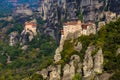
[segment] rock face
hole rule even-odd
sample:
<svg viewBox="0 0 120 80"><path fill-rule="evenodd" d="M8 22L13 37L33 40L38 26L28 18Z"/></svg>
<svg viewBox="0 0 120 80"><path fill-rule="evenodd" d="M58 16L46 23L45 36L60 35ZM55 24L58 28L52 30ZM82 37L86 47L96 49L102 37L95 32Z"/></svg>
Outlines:
<svg viewBox="0 0 120 80"><path fill-rule="evenodd" d="M89 78L87 77L95 76L97 74L101 74L103 69L103 58L102 49L99 49L97 53L96 53L94 57L91 56L92 52L95 51L95 46L89 46L86 51L85 58L84 56L83 66L84 78Z"/></svg>
<svg viewBox="0 0 120 80"><path fill-rule="evenodd" d="M53 21L53 15L55 20L56 19L55 21L58 21L58 17L60 19L67 19L68 20L77 19L77 15L76 12L77 14L77 9L79 9L78 3L79 5L81 0L71 0L73 1L65 0L45 0L47 1L42 1L42 6L44 15L43 16L44 21L45 20L50 19L51 22L51 18Z"/></svg>
<svg viewBox="0 0 120 80"><path fill-rule="evenodd" d="M75 55L71 56L71 58L69 64L65 64L64 68L63 69L64 73L63 71L63 79L61 80L72 80L72 78L76 75L74 74L78 72L79 74L81 71L81 66L80 57L78 55Z"/></svg>
<svg viewBox="0 0 120 80"><path fill-rule="evenodd" d="M53 66L50 66L46 69L44 69L39 73L43 75L44 79L46 79L46 78L50 80L72 80L77 73L80 77L81 76L82 79L87 80L95 79L96 80L102 80L101 77L102 75L103 76L105 75L101 73L103 73L103 59L104 61L103 57L102 50L100 47L94 56L93 55L92 53L98 49L94 46L90 45L85 52L84 58L82 63L80 59L81 58L77 55L72 55L70 58L69 62L65 63L65 65L60 65L62 64L57 65L57 64ZM80 52L82 48L82 45L79 41L75 47L78 52ZM56 55L55 61L58 62L60 61L61 57L62 56L58 55L60 56ZM98 74L101 75L101 76L98 76ZM57 60L58 59L60 60Z"/></svg>
<svg viewBox="0 0 120 80"><path fill-rule="evenodd" d="M12 62L11 59L11 57L6 53L7 58L7 62L8 64Z"/></svg>
<svg viewBox="0 0 120 80"><path fill-rule="evenodd" d="M48 73L47 69L43 69L42 71L38 72L37 73L42 75L44 80L45 79L48 77Z"/></svg>
<svg viewBox="0 0 120 80"><path fill-rule="evenodd" d="M99 49L97 53L94 57L94 72L100 74L102 73L103 65L103 58L102 49Z"/></svg>
<svg viewBox="0 0 120 80"><path fill-rule="evenodd" d="M78 5L81 0L72 0L74 1L70 0L71 1L67 0L42 0L41 3L39 10L40 10L40 13L42 17L45 21L46 22L45 27L49 27L49 28L54 30L55 37L58 42L59 42L59 36L60 38L59 34L60 36L60 31L57 30L59 30L63 27L61 26L62 24L63 23L69 20L74 20L78 19L77 15L79 7L78 6Z"/></svg>
<svg viewBox="0 0 120 80"><path fill-rule="evenodd" d="M120 13L120 7L119 9L120 1L118 0L113 0L115 1L111 0L108 0L109 8L109 10L118 14Z"/></svg>
<svg viewBox="0 0 120 80"><path fill-rule="evenodd" d="M83 22L94 22L105 21L105 13L103 12L107 12L104 10L108 10L109 7L110 11L114 11L115 13L120 12L119 9L115 4L119 5L119 1L118 0L114 1L108 0L40 0L40 7L38 8L39 10L40 15L45 21L45 27L49 27L49 28L52 32L53 35L52 36L54 35L55 38L58 43L60 39L60 30L62 27L62 23L64 23L68 21L74 21L80 19L80 13L82 13L82 15L81 15L83 18ZM116 6L116 9L111 9L114 7L112 6ZM114 5L112 3L111 2L115 3L114 4ZM54 32L52 31L53 29L54 31Z"/></svg>
<svg viewBox="0 0 120 80"><path fill-rule="evenodd" d="M99 80L109 80L109 78L114 74L106 73L102 73L104 74L100 75Z"/></svg>
<svg viewBox="0 0 120 80"><path fill-rule="evenodd" d="M44 13L43 18L43 19L49 21L47 22L52 22L47 24L50 25L52 23L59 23L58 21L74 20L78 19L78 14L81 10L82 11L84 19L85 22L90 21L94 21L98 19L99 18L98 16L103 12L105 7L106 7L108 2L104 0L105 1L101 0L45 0L47 1L42 1L42 8L43 12L41 13Z"/></svg>
<svg viewBox="0 0 120 80"><path fill-rule="evenodd" d="M51 80L60 80L61 76L60 78L61 70L61 66L59 65L55 65L57 66L50 66L46 69L41 70L43 71L37 72L37 73L42 75L44 79L50 78L48 79Z"/></svg>
<svg viewBox="0 0 120 80"><path fill-rule="evenodd" d="M60 53L62 52L65 39L64 40L64 36L61 36L60 44L58 48L56 49L54 57L55 62L57 62L61 60L61 54Z"/></svg>
<svg viewBox="0 0 120 80"><path fill-rule="evenodd" d="M74 50L78 51L79 53L81 51L82 47L82 43L80 42L78 42L77 45L74 46Z"/></svg>
<svg viewBox="0 0 120 80"><path fill-rule="evenodd" d="M81 65L80 57L77 55L72 55L70 59L70 62L69 63L64 65L62 69L61 66L62 65L49 66L48 68L41 70L43 71L37 72L37 73L42 75L44 79L48 79L47 78L50 80L72 80L72 79L75 75L75 73L81 73L82 63ZM60 76L62 72L60 71L63 71L63 76Z"/></svg>
<svg viewBox="0 0 120 80"><path fill-rule="evenodd" d="M10 38L9 42L9 45L12 46L16 45L17 44L19 40L18 36L18 32L12 32L12 34L11 32L9 36L10 36L9 40Z"/></svg>
<svg viewBox="0 0 120 80"><path fill-rule="evenodd" d="M103 12L105 7L106 7L105 2L105 0L82 0L81 4L81 8L83 13L84 20L85 22L90 21L94 21L99 19L99 15Z"/></svg>
<svg viewBox="0 0 120 80"><path fill-rule="evenodd" d="M60 78L61 68L61 67L62 66L58 65L55 67L52 68L54 69L50 68L51 70L50 75L50 79L48 80L60 80L61 76ZM50 71L50 70L49 69L49 71Z"/></svg>
<svg viewBox="0 0 120 80"><path fill-rule="evenodd" d="M93 59L91 55L92 51L96 48L93 46L89 46L86 51L85 54L83 62L83 65L84 77L90 77L88 76L92 75L93 63Z"/></svg>
<svg viewBox="0 0 120 80"><path fill-rule="evenodd" d="M65 65L63 71L64 71L63 75L63 79L61 80L72 80L73 76L74 78L75 73L75 69L74 62L70 62L70 63Z"/></svg>

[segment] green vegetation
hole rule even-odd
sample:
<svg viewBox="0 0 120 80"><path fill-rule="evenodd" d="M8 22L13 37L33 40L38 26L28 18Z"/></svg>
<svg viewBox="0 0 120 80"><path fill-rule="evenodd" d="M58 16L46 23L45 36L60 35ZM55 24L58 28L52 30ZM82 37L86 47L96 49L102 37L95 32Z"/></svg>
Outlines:
<svg viewBox="0 0 120 80"><path fill-rule="evenodd" d="M82 78L78 72L77 75L76 73L72 80L82 80Z"/></svg>
<svg viewBox="0 0 120 80"><path fill-rule="evenodd" d="M70 42L70 40L66 41L65 40L64 48L62 52L61 53L63 63L69 62L69 58L74 54L77 54L77 51L74 50L74 44Z"/></svg>
<svg viewBox="0 0 120 80"><path fill-rule="evenodd" d="M79 20L83 21L83 16L82 11L79 11L78 16Z"/></svg>
<svg viewBox="0 0 120 80"><path fill-rule="evenodd" d="M96 35L92 35L92 34L88 36L82 36L77 39L73 40L72 39L73 42L70 41L72 40L70 40L65 41L64 48L62 52L61 51L62 58L63 59L59 62L63 64L64 63L68 62L71 55L76 54L78 54L80 56L81 60L83 60L85 52L85 51L89 45L95 45L96 47L96 49L93 53L92 51L92 56L94 56L99 48L102 48L103 49L104 61L104 71L107 71L109 73L114 73L114 74L111 78L111 80L118 80L120 71L120 54L118 55L116 55L116 52L119 47L120 49L120 33L119 35L120 31L120 19L119 19L115 22L111 22L108 24L107 24L101 28L102 29L98 32L97 33ZM74 46L77 40L78 43L79 41L82 42L83 46L82 50L80 51L82 52L78 52L74 51Z"/></svg>
<svg viewBox="0 0 120 80"><path fill-rule="evenodd" d="M38 71L44 68L45 68L51 64L53 64L53 57L55 52L56 46L57 48L56 42L53 38L46 34L44 34L42 33L44 21L40 20L42 19L37 19L38 23L38 28L40 31L39 30L38 35L36 35L32 41L28 43L28 49L25 51L21 49L20 43L19 43L15 46L11 46L7 45L9 44L8 40L8 36L11 32L16 31L20 34L21 34L24 25L22 23L24 22L20 22L20 21L17 17L15 20L10 22L4 21L0 21L0 25L1 25L0 29L5 28L6 30L6 32L1 32L1 35L5 37L6 38L1 39L0 42L0 80L23 80L21 79L28 80L43 80L41 75L37 74L34 74ZM8 56L10 56L10 59L11 63L7 63ZM6 27L10 25L13 24L13 26L8 27ZM5 35L2 35L3 34Z"/></svg>
<svg viewBox="0 0 120 80"><path fill-rule="evenodd" d="M37 74L33 74L31 78L31 80L43 80L43 77L41 75Z"/></svg>
<svg viewBox="0 0 120 80"><path fill-rule="evenodd" d="M5 42L1 41L0 44L0 53L1 51L0 58L0 80L20 80L24 78L26 78L32 76L32 74L39 70L40 70L47 67L48 66L53 63L53 57L56 47L55 42L50 36L46 35L39 35L35 37L29 44L29 48L26 52L22 50L21 50L20 46L14 46L12 47L7 45ZM11 57L11 60L12 62L8 64L7 62L7 58L6 53ZM36 79L29 79L32 80L39 80L34 77ZM5 54L2 54L3 53Z"/></svg>
<svg viewBox="0 0 120 80"><path fill-rule="evenodd" d="M8 21L2 20L0 22L0 29L8 25Z"/></svg>
<svg viewBox="0 0 120 80"><path fill-rule="evenodd" d="M24 25L20 23L15 23L13 27L9 29L8 29L6 33L9 34L12 32L17 31L19 33L21 33L23 29L23 27Z"/></svg>

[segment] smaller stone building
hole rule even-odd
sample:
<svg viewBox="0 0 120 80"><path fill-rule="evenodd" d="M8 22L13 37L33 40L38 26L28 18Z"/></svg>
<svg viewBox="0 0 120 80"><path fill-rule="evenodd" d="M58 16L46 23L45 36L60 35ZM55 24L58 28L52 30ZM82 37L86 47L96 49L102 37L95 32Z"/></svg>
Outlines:
<svg viewBox="0 0 120 80"><path fill-rule="evenodd" d="M86 35L95 34L96 32L96 25L93 23L89 23L91 22L87 23L83 23L81 27L82 27L82 35Z"/></svg>
<svg viewBox="0 0 120 80"><path fill-rule="evenodd" d="M20 41L21 41L21 45L25 45L27 42L31 41L34 37L35 36L37 35L37 22L35 18L34 20L25 22L24 30L22 31Z"/></svg>
<svg viewBox="0 0 120 80"><path fill-rule="evenodd" d="M36 20L32 20L34 21L26 22L25 23L25 27L24 28L25 32L31 33L32 32L35 36L37 34L36 29L37 29L37 25Z"/></svg>

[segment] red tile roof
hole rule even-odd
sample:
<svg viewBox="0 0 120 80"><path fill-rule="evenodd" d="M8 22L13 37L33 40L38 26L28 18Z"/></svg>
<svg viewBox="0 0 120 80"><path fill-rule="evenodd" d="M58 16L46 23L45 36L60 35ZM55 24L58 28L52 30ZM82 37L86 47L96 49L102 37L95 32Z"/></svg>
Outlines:
<svg viewBox="0 0 120 80"><path fill-rule="evenodd" d="M63 24L64 26L71 25L81 25L81 21L70 21L72 22L67 22Z"/></svg>
<svg viewBox="0 0 120 80"><path fill-rule="evenodd" d="M32 22L25 22L25 25L31 25L35 27L37 26L37 24Z"/></svg>

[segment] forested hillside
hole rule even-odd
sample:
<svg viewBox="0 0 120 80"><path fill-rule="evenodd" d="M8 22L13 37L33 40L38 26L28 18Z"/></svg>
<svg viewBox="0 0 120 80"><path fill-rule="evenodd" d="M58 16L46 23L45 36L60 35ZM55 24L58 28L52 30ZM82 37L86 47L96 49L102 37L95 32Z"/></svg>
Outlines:
<svg viewBox="0 0 120 80"><path fill-rule="evenodd" d="M9 46L9 37L10 33L15 31L19 33L18 34L17 38L19 39L21 37L21 33L24 27L24 19L28 19L29 20L28 16L27 18L22 19L23 20L21 23L21 19L18 18L13 19L15 20L9 21L3 21L5 20L0 21L0 31L1 29L0 36L0 69L0 80L23 80L21 79L32 77L32 75L36 76L35 75L36 71L38 71L44 68L53 63L53 58L55 50L57 46L56 42L52 37L47 34L43 33L43 26L44 22L40 19L37 19L38 23L38 30L37 34L32 41L28 42L27 43L28 47L27 50L23 50L22 47L22 45L20 45L20 40L16 45L12 46ZM34 80L36 79L31 79ZM33 77L35 78L37 77Z"/></svg>

